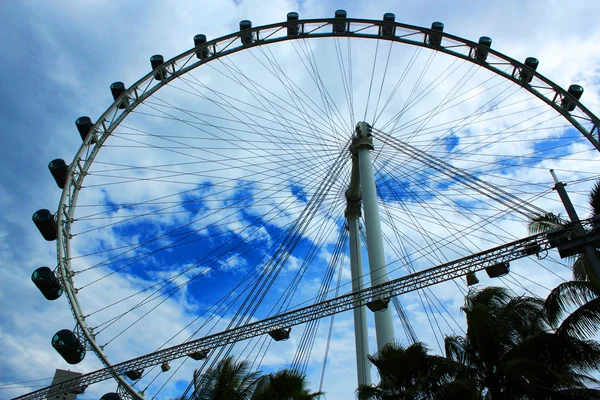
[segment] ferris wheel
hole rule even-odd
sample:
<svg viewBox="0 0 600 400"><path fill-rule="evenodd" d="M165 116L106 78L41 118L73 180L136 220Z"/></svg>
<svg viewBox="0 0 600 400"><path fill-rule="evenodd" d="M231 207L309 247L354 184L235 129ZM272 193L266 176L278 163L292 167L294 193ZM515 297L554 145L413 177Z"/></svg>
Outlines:
<svg viewBox="0 0 600 400"><path fill-rule="evenodd" d="M530 56L522 63L495 51L488 36L472 41L447 34L439 21L426 28L398 23L390 12L380 20L355 19L338 9L333 18L301 20L297 13L289 13L285 22L258 27L242 20L237 31L214 40L196 34L192 49L167 61L160 54L150 57L151 72L130 86L118 81L109 86L114 102L99 118L79 117L75 125L84 142L71 162L55 159L48 166L62 193L57 210L39 209L32 218L46 240L57 240L58 267L40 267L31 277L48 301L66 295L76 324L56 333L50 342L68 364L78 364L93 352L106 367L342 295L387 280L392 280L526 237L525 226L531 215L562 207L548 169L553 169L577 192L597 178L599 119L579 102L584 88L573 83L566 91L537 72L538 60ZM481 280L531 292L545 285L537 278L544 274L564 274L566 267L555 254L532 251L525 265L497 263L483 274L468 271L439 290L420 286L408 300L396 297L358 308L354 318L370 319L370 311L393 318L392 337L438 343L445 331L461 329L446 293L462 295ZM219 359L231 353L253 360L254 369L263 366L270 347L281 354L281 361L305 373L320 329L329 330L325 354L329 354L333 321L320 327L317 318L291 331L285 326L264 335L156 362L152 368L113 371L120 397L156 396L177 380L192 379L189 368L206 371ZM362 268L351 271L349 253L363 247L370 257L377 245L370 242L369 220L360 209L366 191L352 184L358 148L364 145L370 157L381 232L379 278ZM365 352L373 349L365 332L354 344ZM357 224L352 237L351 216Z"/></svg>

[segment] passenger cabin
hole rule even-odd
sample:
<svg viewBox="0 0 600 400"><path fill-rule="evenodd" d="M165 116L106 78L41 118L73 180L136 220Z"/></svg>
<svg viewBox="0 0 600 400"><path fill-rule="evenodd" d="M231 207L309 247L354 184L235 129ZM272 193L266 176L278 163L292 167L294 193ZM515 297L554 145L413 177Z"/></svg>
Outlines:
<svg viewBox="0 0 600 400"><path fill-rule="evenodd" d="M396 29L395 20L395 14L391 13L385 13L383 17L383 23L380 28L379 34L385 37L391 37L395 36Z"/></svg>
<svg viewBox="0 0 600 400"><path fill-rule="evenodd" d="M520 75L520 79L523 84L527 84L531 82L534 75L534 71L536 71L540 61L533 57L527 57L524 63L524 67L521 70Z"/></svg>
<svg viewBox="0 0 600 400"><path fill-rule="evenodd" d="M44 266L35 270L32 275L31 278L33 282L36 286L42 293L47 300L55 300L59 298L63 293L63 289L58 279L53 272L49 267Z"/></svg>
<svg viewBox="0 0 600 400"><path fill-rule="evenodd" d="M75 334L69 330L65 329L56 333L53 337L51 342L53 347L63 358L68 364L76 364L80 362L84 359L86 352L84 346Z"/></svg>
<svg viewBox="0 0 600 400"><path fill-rule="evenodd" d="M478 41L479 46L475 51L475 59L479 60L480 61L486 61L489 51L487 50L491 47L492 41L491 37L484 36L480 37L479 42Z"/></svg>
<svg viewBox="0 0 600 400"><path fill-rule="evenodd" d="M349 28L348 23L346 20L347 16L347 12L344 10L340 9L335 11L335 21L333 24L333 33L347 33Z"/></svg>
<svg viewBox="0 0 600 400"><path fill-rule="evenodd" d="M242 43L242 44L247 45L252 43L253 41L253 33L250 31L252 27L252 25L251 21L247 20L242 20L244 21L240 21L239 25L240 31L240 39Z"/></svg>
<svg viewBox="0 0 600 400"><path fill-rule="evenodd" d="M112 94L114 100L116 101L126 92L126 88L123 82L114 82L114 83L110 85L111 94ZM116 106L120 109L124 109L128 106L128 100L125 96Z"/></svg>
<svg viewBox="0 0 600 400"><path fill-rule="evenodd" d="M584 90L582 86L576 84L572 84L567 91L568 95L563 97L561 101L561 105L564 110L570 112L575 110L576 104L574 100L579 100L583 94Z"/></svg>
<svg viewBox="0 0 600 400"><path fill-rule="evenodd" d="M287 35L290 36L295 36L299 35L300 31L300 25L296 23L293 23L299 20L299 14L295 12L289 12L287 15L287 20L289 23L287 27Z"/></svg>
<svg viewBox="0 0 600 400"><path fill-rule="evenodd" d="M207 39L205 34L199 34L194 36L194 46L197 47L201 46L196 52L196 55L198 59L204 59L208 57L209 55L209 50L206 46L202 46L206 43Z"/></svg>
<svg viewBox="0 0 600 400"><path fill-rule="evenodd" d="M290 337L291 327L287 328L281 328L268 332L269 335L276 341L284 341L289 339Z"/></svg>
<svg viewBox="0 0 600 400"><path fill-rule="evenodd" d="M54 215L47 209L40 209L33 214L32 219L34 223L44 238L44 239L48 241L52 241L57 239L57 228L56 228Z"/></svg>
<svg viewBox="0 0 600 400"><path fill-rule="evenodd" d="M94 125L90 117L86 116L83 116L78 118L75 122L78 131L83 142L84 142L91 131ZM95 137L92 141L92 143L95 143Z"/></svg>
<svg viewBox="0 0 600 400"><path fill-rule="evenodd" d="M48 164L48 168L51 174L57 185L60 189L64 189L68 176L68 166L63 159L54 159Z"/></svg>
<svg viewBox="0 0 600 400"><path fill-rule="evenodd" d="M156 71L154 75L155 79L161 81L165 79L166 77L166 70L160 67L162 67L164 63L164 57L159 54L155 54L157 55L153 55L150 59L152 71Z"/></svg>
<svg viewBox="0 0 600 400"><path fill-rule="evenodd" d="M444 24L441 22L437 22L437 21L432 23L431 28L431 33L429 33L428 39L428 43L433 46L440 46L442 41L442 33L444 28Z"/></svg>

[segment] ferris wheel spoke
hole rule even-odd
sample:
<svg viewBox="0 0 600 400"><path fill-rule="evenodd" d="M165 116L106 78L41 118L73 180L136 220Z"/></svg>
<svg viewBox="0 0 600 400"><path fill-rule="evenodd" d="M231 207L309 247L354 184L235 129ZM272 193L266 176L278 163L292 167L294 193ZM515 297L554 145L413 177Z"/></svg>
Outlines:
<svg viewBox="0 0 600 400"><path fill-rule="evenodd" d="M344 139L348 133L353 131L353 127L347 124L347 120L343 117L331 95L328 91L320 72L318 64L316 61L310 41L302 40L298 46L293 47L299 59L311 77L314 84L317 89L329 120L330 130L333 134L336 140Z"/></svg>
<svg viewBox="0 0 600 400"><path fill-rule="evenodd" d="M404 241L402 237L404 235L395 223L391 215L389 208L385 206L384 202L384 210L388 217L387 223L392 229L396 240L394 241L387 237L385 238L389 247L395 251L399 258L403 258L407 261L406 265L410 273L416 272L416 270L412 265L411 259L407 255L403 245L397 250L393 244L394 243L398 243L402 244ZM447 309L429 287L424 291L424 295L429 299L430 294L444 310L449 317L453 320L458 329L464 331L462 327L456 322L455 318ZM453 332L454 332L452 325L448 324L447 320L444 317L444 320ZM460 289L462 289L458 283L454 280L454 284ZM441 257L437 257L438 263L442 263ZM431 238L428 232L423 236ZM440 248L438 246L436 251L440 252ZM436 243L434 240L429 243ZM426 230L421 228L422 232ZM437 306L434 307L439 311Z"/></svg>
<svg viewBox="0 0 600 400"><path fill-rule="evenodd" d="M300 121L307 116L305 111L300 110L300 116L298 116L298 109L291 103L272 91L272 90L260 84L237 69L235 72L243 75L248 82L256 86L257 89L251 90L238 79L230 78L236 75L230 72L230 74L224 74L241 86L250 93L255 96L259 96L265 99L270 106L286 114L292 115L296 117L296 121ZM327 126L331 124L331 117L313 102L295 82L288 78L286 81L294 87L288 93L294 102L302 101L303 106L303 110L309 109L310 113L309 116L312 123L327 131ZM312 136L319 139L319 136L309 131L307 136ZM234 68L230 62L222 64L230 68ZM207 88L213 93L220 94L213 88ZM264 107L259 109L270 115ZM267 94L273 98L266 97ZM298 92L301 96L297 96ZM310 101L303 101L306 99Z"/></svg>
<svg viewBox="0 0 600 400"><path fill-rule="evenodd" d="M137 304L134 308L122 314L118 318L111 320L108 326L117 321L131 311L135 310L135 309L155 300L160 297L155 297L153 298L145 298L142 302ZM168 293L168 296L160 302L157 306L163 303L167 299L175 294L180 289L186 286L189 282L189 280L179 285L176 288ZM138 322L149 314L153 310L150 310L137 320L136 319L135 323L127 327L126 329L119 333L120 334L124 333L127 330L131 328L134 324ZM179 275L172 278L174 279L178 278L182 274L189 271L184 271ZM160 287L159 290L156 291L151 295L160 294ZM102 329L106 329L106 324ZM291 293L291 297L293 297L293 293ZM102 333L101 329L98 333ZM107 345L111 342L109 341L106 345ZM115 336L111 341L115 339ZM236 248L232 250L237 250ZM196 277L192 278L195 279Z"/></svg>
<svg viewBox="0 0 600 400"><path fill-rule="evenodd" d="M373 121L373 125L375 125L377 119L378 111L382 96L386 81L388 70L390 63L390 59L392 54L392 50L393 42L390 42L389 45L386 59L383 73L381 79L381 84L379 87L377 99L373 113L371 121ZM365 116L364 120L367 120L366 114L365 112Z"/></svg>
<svg viewBox="0 0 600 400"><path fill-rule="evenodd" d="M337 130L330 129L332 122L329 115L321 110L321 109L305 92L298 84L291 79L281 66L277 59L269 48L263 49L261 46L259 49L269 64L273 66L272 74L279 80L290 98L294 103L297 108L301 109L304 126L309 127L317 127L324 132L337 132L341 127L337 124ZM322 135L312 133L322 145L328 139ZM331 141L339 146L339 140ZM303 136L299 136L300 139L306 140ZM259 59L253 53L256 59Z"/></svg>
<svg viewBox="0 0 600 400"><path fill-rule="evenodd" d="M259 102L263 99L266 104L262 105L266 111L270 107L273 111L271 113L275 119L288 121L279 110L278 102L275 102L262 94L265 89L261 86L256 85L254 81L247 76L237 66L232 63L228 63L224 62L224 65L232 72L232 76L235 76L234 80L243 87ZM240 75L243 79L255 88L252 90L248 89L247 85L243 83L236 75ZM289 123L286 125L280 125L288 129L288 133L293 133L289 130L295 130L293 125ZM302 139L298 142L302 143L304 137L301 135L297 138ZM286 109L285 113L290 113ZM313 137L316 134L312 133Z"/></svg>
<svg viewBox="0 0 600 400"><path fill-rule="evenodd" d="M257 170L253 168L252 170L248 171L248 175L222 180L218 175L212 176L203 174L204 177L208 176L212 181L210 187L220 188L220 190L206 195L200 198L194 198L187 201L189 202L206 201L206 196L221 195L230 192L234 192L242 188L264 182L270 186L265 187L261 187L260 193L276 192L287 187L289 181L293 182L295 178L299 178L302 172L298 171L293 175L287 177L282 181L279 180L281 176L278 172L281 172L276 167L268 170L269 174L262 173L263 177L259 180L250 178L256 175ZM152 210L152 212L159 212L171 209L175 207L174 205ZM318 178L326 175L323 172L318 172L314 175ZM307 184L306 189L306 193L310 192L311 186ZM101 227L101 228L113 225L115 224L110 224ZM203 190L202 186L196 190ZM105 213L111 212L113 210L107 210ZM238 182L234 186L233 182ZM81 231L79 234L86 233ZM239 182L243 183L240 186ZM247 165L253 165L249 163Z"/></svg>
<svg viewBox="0 0 600 400"><path fill-rule="evenodd" d="M161 251L172 247L183 240L198 232L197 230L189 233L183 233L183 238L178 239L167 247L161 248L157 251ZM201 229L206 229L217 226L220 221L225 221L232 216L234 216L237 211L227 214L212 224ZM135 250L139 247L136 246L129 250L121 253L108 259L109 262L119 261L125 261L128 259L118 259L117 257L127 254L130 250ZM179 231L183 228L189 226L199 220L193 220L193 221L177 228L171 231L171 233ZM166 238L165 234L164 234L156 238L151 239L145 243L141 244L146 244L157 240ZM136 262L140 259L144 259L149 256L145 254L141 256L134 257L134 262ZM217 215L224 210L218 209L208 215ZM282 205L286 203L294 195L290 195L282 201ZM107 265L105 262L101 264L97 264L89 268L89 269ZM285 209L288 207L274 207L273 210ZM244 203L244 199L240 199L237 203ZM234 204L229 204L227 208L230 209ZM127 264L121 268L125 268L132 264ZM267 217L269 213L265 213L263 218ZM269 195L266 199L272 199ZM261 201L258 198L255 203ZM154 250L149 254L155 254Z"/></svg>
<svg viewBox="0 0 600 400"><path fill-rule="evenodd" d="M416 47L413 52L410 58L406 63L406 65L402 71L395 84L393 88L390 92L380 111L373 120L373 125L377 125L376 124L382 116L395 97L398 91L408 76L412 69L415 65L422 51L422 48ZM384 127L387 127L387 124L383 124Z"/></svg>
<svg viewBox="0 0 600 400"><path fill-rule="evenodd" d="M389 117L386 122L382 125L382 129L387 129L391 123L391 128L389 128L391 131L395 131L396 126L400 120L411 108L411 103L414 102L414 97L418 89L426 75L435 57L435 53L431 53L428 58L423 68L419 74L419 76L415 79L414 83L401 107L394 114ZM400 78L398 82L399 83L405 79ZM440 75L435 79L440 79ZM446 67L450 69L450 66Z"/></svg>
<svg viewBox="0 0 600 400"><path fill-rule="evenodd" d="M347 60L345 63L340 43L340 40L336 39L334 42L337 61L346 103L347 110L349 115L349 119L351 126L355 126L356 122L354 105L352 74L351 42L346 40L347 56Z"/></svg>

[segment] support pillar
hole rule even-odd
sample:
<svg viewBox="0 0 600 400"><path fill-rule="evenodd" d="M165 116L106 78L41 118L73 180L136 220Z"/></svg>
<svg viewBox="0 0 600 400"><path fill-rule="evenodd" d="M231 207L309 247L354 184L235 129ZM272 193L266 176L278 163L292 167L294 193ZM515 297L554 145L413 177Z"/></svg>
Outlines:
<svg viewBox="0 0 600 400"><path fill-rule="evenodd" d="M358 161L356 155L352 155L352 165L351 180L346 194L347 204L345 215L347 219L347 227L349 231L351 276L352 280L352 291L357 291L364 288L364 270L362 262L362 254L359 230L359 224L361 201L360 185L358 171ZM369 347L367 321L367 309L364 305L353 308L354 318L355 346L356 353L357 373L358 385L372 385L370 367L370 363L367 357L369 353Z"/></svg>
<svg viewBox="0 0 600 400"><path fill-rule="evenodd" d="M353 143L353 148L357 153L365 223L367 241L371 286L387 282L387 271L381 229L374 173L370 152L373 148L370 126L365 122L359 122L356 129L357 137ZM378 351L381 351L384 346L395 341L391 308L374 312Z"/></svg>

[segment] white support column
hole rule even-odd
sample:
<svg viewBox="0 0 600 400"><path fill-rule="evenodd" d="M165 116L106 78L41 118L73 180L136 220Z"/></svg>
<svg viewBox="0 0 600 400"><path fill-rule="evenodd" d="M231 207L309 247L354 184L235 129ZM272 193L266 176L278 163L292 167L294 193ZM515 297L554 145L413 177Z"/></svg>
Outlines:
<svg viewBox="0 0 600 400"><path fill-rule="evenodd" d="M369 351L368 333L366 316L367 312L367 308L363 305L353 309L354 317L355 343L356 350L357 376L359 385L372 385L370 367L370 363L367 358ZM359 231L358 216L349 216L347 220L349 232L350 250L350 257L352 284L352 291L356 291L364 288L362 255Z"/></svg>
<svg viewBox="0 0 600 400"><path fill-rule="evenodd" d="M371 283L371 287L380 284L387 282L387 273L378 206L374 172L370 152L373 148L369 125L364 122L359 122L357 126L357 133L358 137L354 145L357 152L365 222ZM395 341L391 308L385 310L374 312L377 341L377 346L379 351L387 344Z"/></svg>
<svg viewBox="0 0 600 400"><path fill-rule="evenodd" d="M359 231L359 219L361 215L361 201L360 180L358 168L358 159L356 154L352 154L352 167L349 185L346 194L347 204L345 214L347 221L347 227L349 231L351 276L352 278L352 291L357 291L364 288L364 270L362 260L362 250ZM370 369L370 363L367 357L369 353L369 346L367 322L367 309L365 305L356 307L353 311L354 317L355 345L357 369L357 379L359 385L372 385Z"/></svg>

